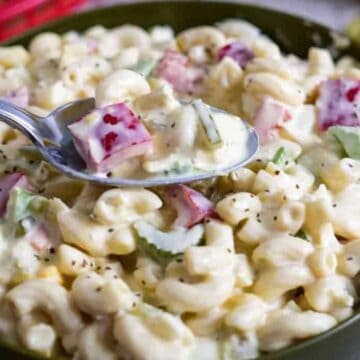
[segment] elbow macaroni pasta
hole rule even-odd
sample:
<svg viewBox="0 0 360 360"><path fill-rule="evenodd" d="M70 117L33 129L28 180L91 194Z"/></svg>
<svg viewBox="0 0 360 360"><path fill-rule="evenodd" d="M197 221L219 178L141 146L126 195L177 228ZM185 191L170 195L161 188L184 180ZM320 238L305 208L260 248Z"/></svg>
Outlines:
<svg viewBox="0 0 360 360"><path fill-rule="evenodd" d="M259 346L262 350L273 351L288 345L295 339L301 339L318 334L327 330L336 324L336 320L332 316L314 311L293 311L286 309L276 310L270 313L266 324L259 332Z"/></svg>
<svg viewBox="0 0 360 360"><path fill-rule="evenodd" d="M137 306L132 313L118 313L115 319L114 330L114 335L120 346L126 353L130 353L136 359L143 359L149 356L149 348L151 348L151 357L154 359L161 359L165 350L166 356L170 359L186 359L190 352L193 346L194 340L192 333L183 323L180 319L173 315L163 312L148 305Z"/></svg>
<svg viewBox="0 0 360 360"><path fill-rule="evenodd" d="M119 278L107 279L94 272L87 272L89 273L79 275L75 280L72 285L71 293L76 305L85 313L96 315L101 315L112 314L123 309L125 310L130 308L136 300L135 295L130 290L124 281ZM84 297L85 293L88 295Z"/></svg>
<svg viewBox="0 0 360 360"><path fill-rule="evenodd" d="M56 330L56 335L62 338L63 346L70 351L76 347L76 337L78 333L82 328L83 324L80 313L73 305L67 291L61 286L51 281L45 280L32 280L24 283L11 290L7 295L8 300L12 303L15 308L20 320L32 315L36 310L43 311L46 315L50 317Z"/></svg>
<svg viewBox="0 0 360 360"><path fill-rule="evenodd" d="M235 114L254 124L258 131L274 131L276 136L263 144L253 161L244 167L218 178L187 184L199 193L194 194L185 186L173 187L175 198L168 197L168 187L148 188L111 188L86 184L59 174L27 149L25 137L4 124L0 124L0 173L6 175L21 172L32 186L31 191L42 197L44 208L14 224L7 211L0 221L0 334L39 354L49 357L57 356L60 349L67 357L82 360L114 360L120 358L142 360L218 360L253 359L265 352L277 350L326 331L353 314L358 298L352 279L360 272L360 160L341 153L318 128L318 107L319 85L331 79L360 79L357 62L349 57L335 62L327 49L310 48L307 59L281 53L279 47L256 27L242 20L230 19L214 25L187 29L176 35L169 26L155 26L148 31L128 23L109 30L98 24L80 34L73 30L61 35L49 32L36 35L27 49L22 46L0 47L0 97L39 115L45 115L66 102L94 96L98 107L123 102L140 117L160 151L160 157L150 150L141 158L124 161L124 174L137 167L150 173L166 172L177 174L189 165L188 159L193 152L197 169L207 168L207 164L226 160L221 149L208 156L205 150L208 140L193 106L183 104L183 100L199 97L208 104ZM283 117L258 122L259 110L264 100L273 102L287 114ZM220 135L230 132L226 117L220 117L214 122ZM155 232L141 235L137 225L143 221ZM188 238L194 225L202 229L196 239Z"/></svg>
<svg viewBox="0 0 360 360"><path fill-rule="evenodd" d="M105 360L116 360L117 356L115 352L112 348L112 344L113 338L111 335L111 324L107 323L106 320L99 320L84 328L79 337L78 354L81 358L92 360L102 359Z"/></svg>

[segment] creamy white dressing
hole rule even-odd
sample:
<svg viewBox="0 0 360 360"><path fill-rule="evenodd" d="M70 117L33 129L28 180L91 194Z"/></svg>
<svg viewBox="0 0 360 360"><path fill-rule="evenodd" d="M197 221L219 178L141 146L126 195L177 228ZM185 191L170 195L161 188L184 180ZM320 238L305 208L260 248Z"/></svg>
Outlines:
<svg viewBox="0 0 360 360"><path fill-rule="evenodd" d="M247 149L249 134L248 129L245 123L241 121L241 119L235 116L221 113L212 114L223 142L223 144L219 147L212 151L201 149L195 149L193 157L193 163L195 168L205 171L223 169L239 162L248 155L248 147Z"/></svg>
<svg viewBox="0 0 360 360"><path fill-rule="evenodd" d="M168 113L165 109L153 111L144 115L144 122L151 127L153 144L151 152L141 157L136 157L115 165L112 171L112 177L122 177L156 179L155 178L197 175L210 171L221 170L240 162L248 156L248 147L249 131L245 122L236 116L220 112L211 112L213 119L221 140L221 145L209 149L207 135L203 129L197 114L192 105L175 105L171 104L170 109L176 108Z"/></svg>
<svg viewBox="0 0 360 360"><path fill-rule="evenodd" d="M59 175L28 151L19 157L16 149L24 143L24 138L4 125L0 127L0 171L4 176L16 171L25 172L34 191L48 198L49 208L43 218L49 238L42 251L34 251L35 246L44 245L25 222L26 237L15 237L5 231L7 218L0 225L0 334L17 341L23 347L56 356L58 346L72 358L113 360L122 357L143 359L220 360L254 359L263 351L271 351L324 332L353 313L353 306L358 300L350 281L360 270L360 160L343 156L318 127L317 84L321 81L358 74L358 68L348 72L329 58L323 65L324 50L314 49L308 61L281 54L278 47L251 25L239 20L230 20L213 27L207 26L188 30L174 38L168 28L157 27L149 33L129 24L112 30L97 26L83 33L41 34L30 44L30 50L11 48L11 57L0 57L0 95L23 86L28 87L29 110L44 114L68 101L95 95L98 105L125 103L140 119L151 136L153 147L144 154L120 161L110 169L111 176L140 178L173 177L221 169L247 156L247 125L234 115L213 112L214 125L208 117L202 122L190 101L199 98L211 105L234 113L251 122L265 98L274 97L279 107L289 110L291 117L270 122L265 113L262 120L263 129L274 131L274 139L262 145L253 162L230 175L172 188L129 189L94 186ZM151 249L141 248L133 225L140 219L164 234L178 228L179 217L187 224L198 220L204 228L203 240L195 246L189 246L177 257L158 262ZM160 59L171 48L178 62L167 68L167 80L160 79L157 69L147 78L128 70L145 58ZM234 41L241 41L256 58L246 66L241 66L231 56L217 62L216 51ZM206 76L191 88L182 82L187 67ZM74 283L84 280L84 291L73 292ZM98 161L105 152L97 142L95 151ZM169 189L177 198L177 206L167 197ZM180 235L170 249L186 242ZM349 106L343 98L339 108L349 112ZM286 161L276 161L278 152L286 154ZM54 58L51 72L47 60L50 53ZM176 93L183 88L195 91L189 93ZM88 116L89 126L99 119ZM325 101L332 101L332 93L327 93ZM113 116L119 110L112 105ZM217 218L208 217L215 210Z"/></svg>

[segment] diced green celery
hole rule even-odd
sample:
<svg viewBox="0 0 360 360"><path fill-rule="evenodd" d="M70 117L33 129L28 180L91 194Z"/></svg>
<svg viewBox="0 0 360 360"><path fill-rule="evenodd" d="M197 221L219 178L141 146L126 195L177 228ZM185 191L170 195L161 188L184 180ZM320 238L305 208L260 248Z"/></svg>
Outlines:
<svg viewBox="0 0 360 360"><path fill-rule="evenodd" d="M190 229L182 228L178 228L169 232L163 232L157 229L149 223L140 220L133 225L138 237L138 244L141 250L160 263L165 263L182 254L188 247L199 244L203 236L204 229L203 225L198 225L194 226Z"/></svg>
<svg viewBox="0 0 360 360"><path fill-rule="evenodd" d="M280 167L284 168L286 167L293 162L294 159L291 156L286 150L284 147L280 147L275 154L272 160L272 162Z"/></svg>
<svg viewBox="0 0 360 360"><path fill-rule="evenodd" d="M304 231L305 230L300 229L295 235L295 236L300 238L306 241L310 242L310 240L307 235Z"/></svg>
<svg viewBox="0 0 360 360"><path fill-rule="evenodd" d="M169 177L174 176L185 174L190 172L194 170L191 164L182 164L176 163L173 167L167 170L164 170L164 175Z"/></svg>
<svg viewBox="0 0 360 360"><path fill-rule="evenodd" d="M21 188L14 188L10 193L9 199L7 203L7 208L5 216L5 219L10 228L14 230L15 235L19 236L24 235L32 226L30 225L36 223L36 219L42 216L46 208L48 201L45 197L35 194Z"/></svg>
<svg viewBox="0 0 360 360"><path fill-rule="evenodd" d="M196 111L199 118L202 126L206 134L208 144L211 148L215 148L224 145L222 140L216 124L214 120L213 115L209 106L205 104L199 99L192 101L193 106Z"/></svg>
<svg viewBox="0 0 360 360"><path fill-rule="evenodd" d="M130 69L132 70L139 73L145 77L148 77L156 66L157 62L155 59L149 58L141 58L143 59L139 59L138 63Z"/></svg>
<svg viewBox="0 0 360 360"><path fill-rule="evenodd" d="M333 126L328 129L327 134L328 138L331 143L335 143L338 147L340 151L341 151L347 156L354 159L360 160L360 127L338 126Z"/></svg>

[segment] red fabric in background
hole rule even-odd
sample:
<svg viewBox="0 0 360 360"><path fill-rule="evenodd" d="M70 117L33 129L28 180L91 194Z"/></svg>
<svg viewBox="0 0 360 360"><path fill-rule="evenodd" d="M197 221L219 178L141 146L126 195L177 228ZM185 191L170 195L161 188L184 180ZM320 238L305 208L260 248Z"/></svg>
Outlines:
<svg viewBox="0 0 360 360"><path fill-rule="evenodd" d="M87 0L0 0L0 42L30 29L33 27L68 14L77 7L82 4Z"/></svg>

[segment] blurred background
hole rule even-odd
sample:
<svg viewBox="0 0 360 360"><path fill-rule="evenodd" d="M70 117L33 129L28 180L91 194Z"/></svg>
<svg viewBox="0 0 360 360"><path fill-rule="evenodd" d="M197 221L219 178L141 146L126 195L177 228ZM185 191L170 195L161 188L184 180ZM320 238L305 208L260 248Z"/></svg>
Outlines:
<svg viewBox="0 0 360 360"><path fill-rule="evenodd" d="M72 13L86 10L92 8L113 5L117 3L127 3L132 2L129 0L0 0L0 41L4 40L35 26L40 24ZM360 2L357 0L231 0L241 3L255 4L280 10L290 13L296 14L321 23L337 30L342 31L348 28L350 23L358 16L360 8ZM358 24L353 24L351 33L357 36L360 32Z"/></svg>
<svg viewBox="0 0 360 360"><path fill-rule="evenodd" d="M300 15L324 24L335 29L343 29L360 9L360 2L357 0L231 0L234 2L252 4L264 6ZM90 0L85 7L102 6L106 6L110 4L115 4L121 2L132 2L130 1L108 0Z"/></svg>

